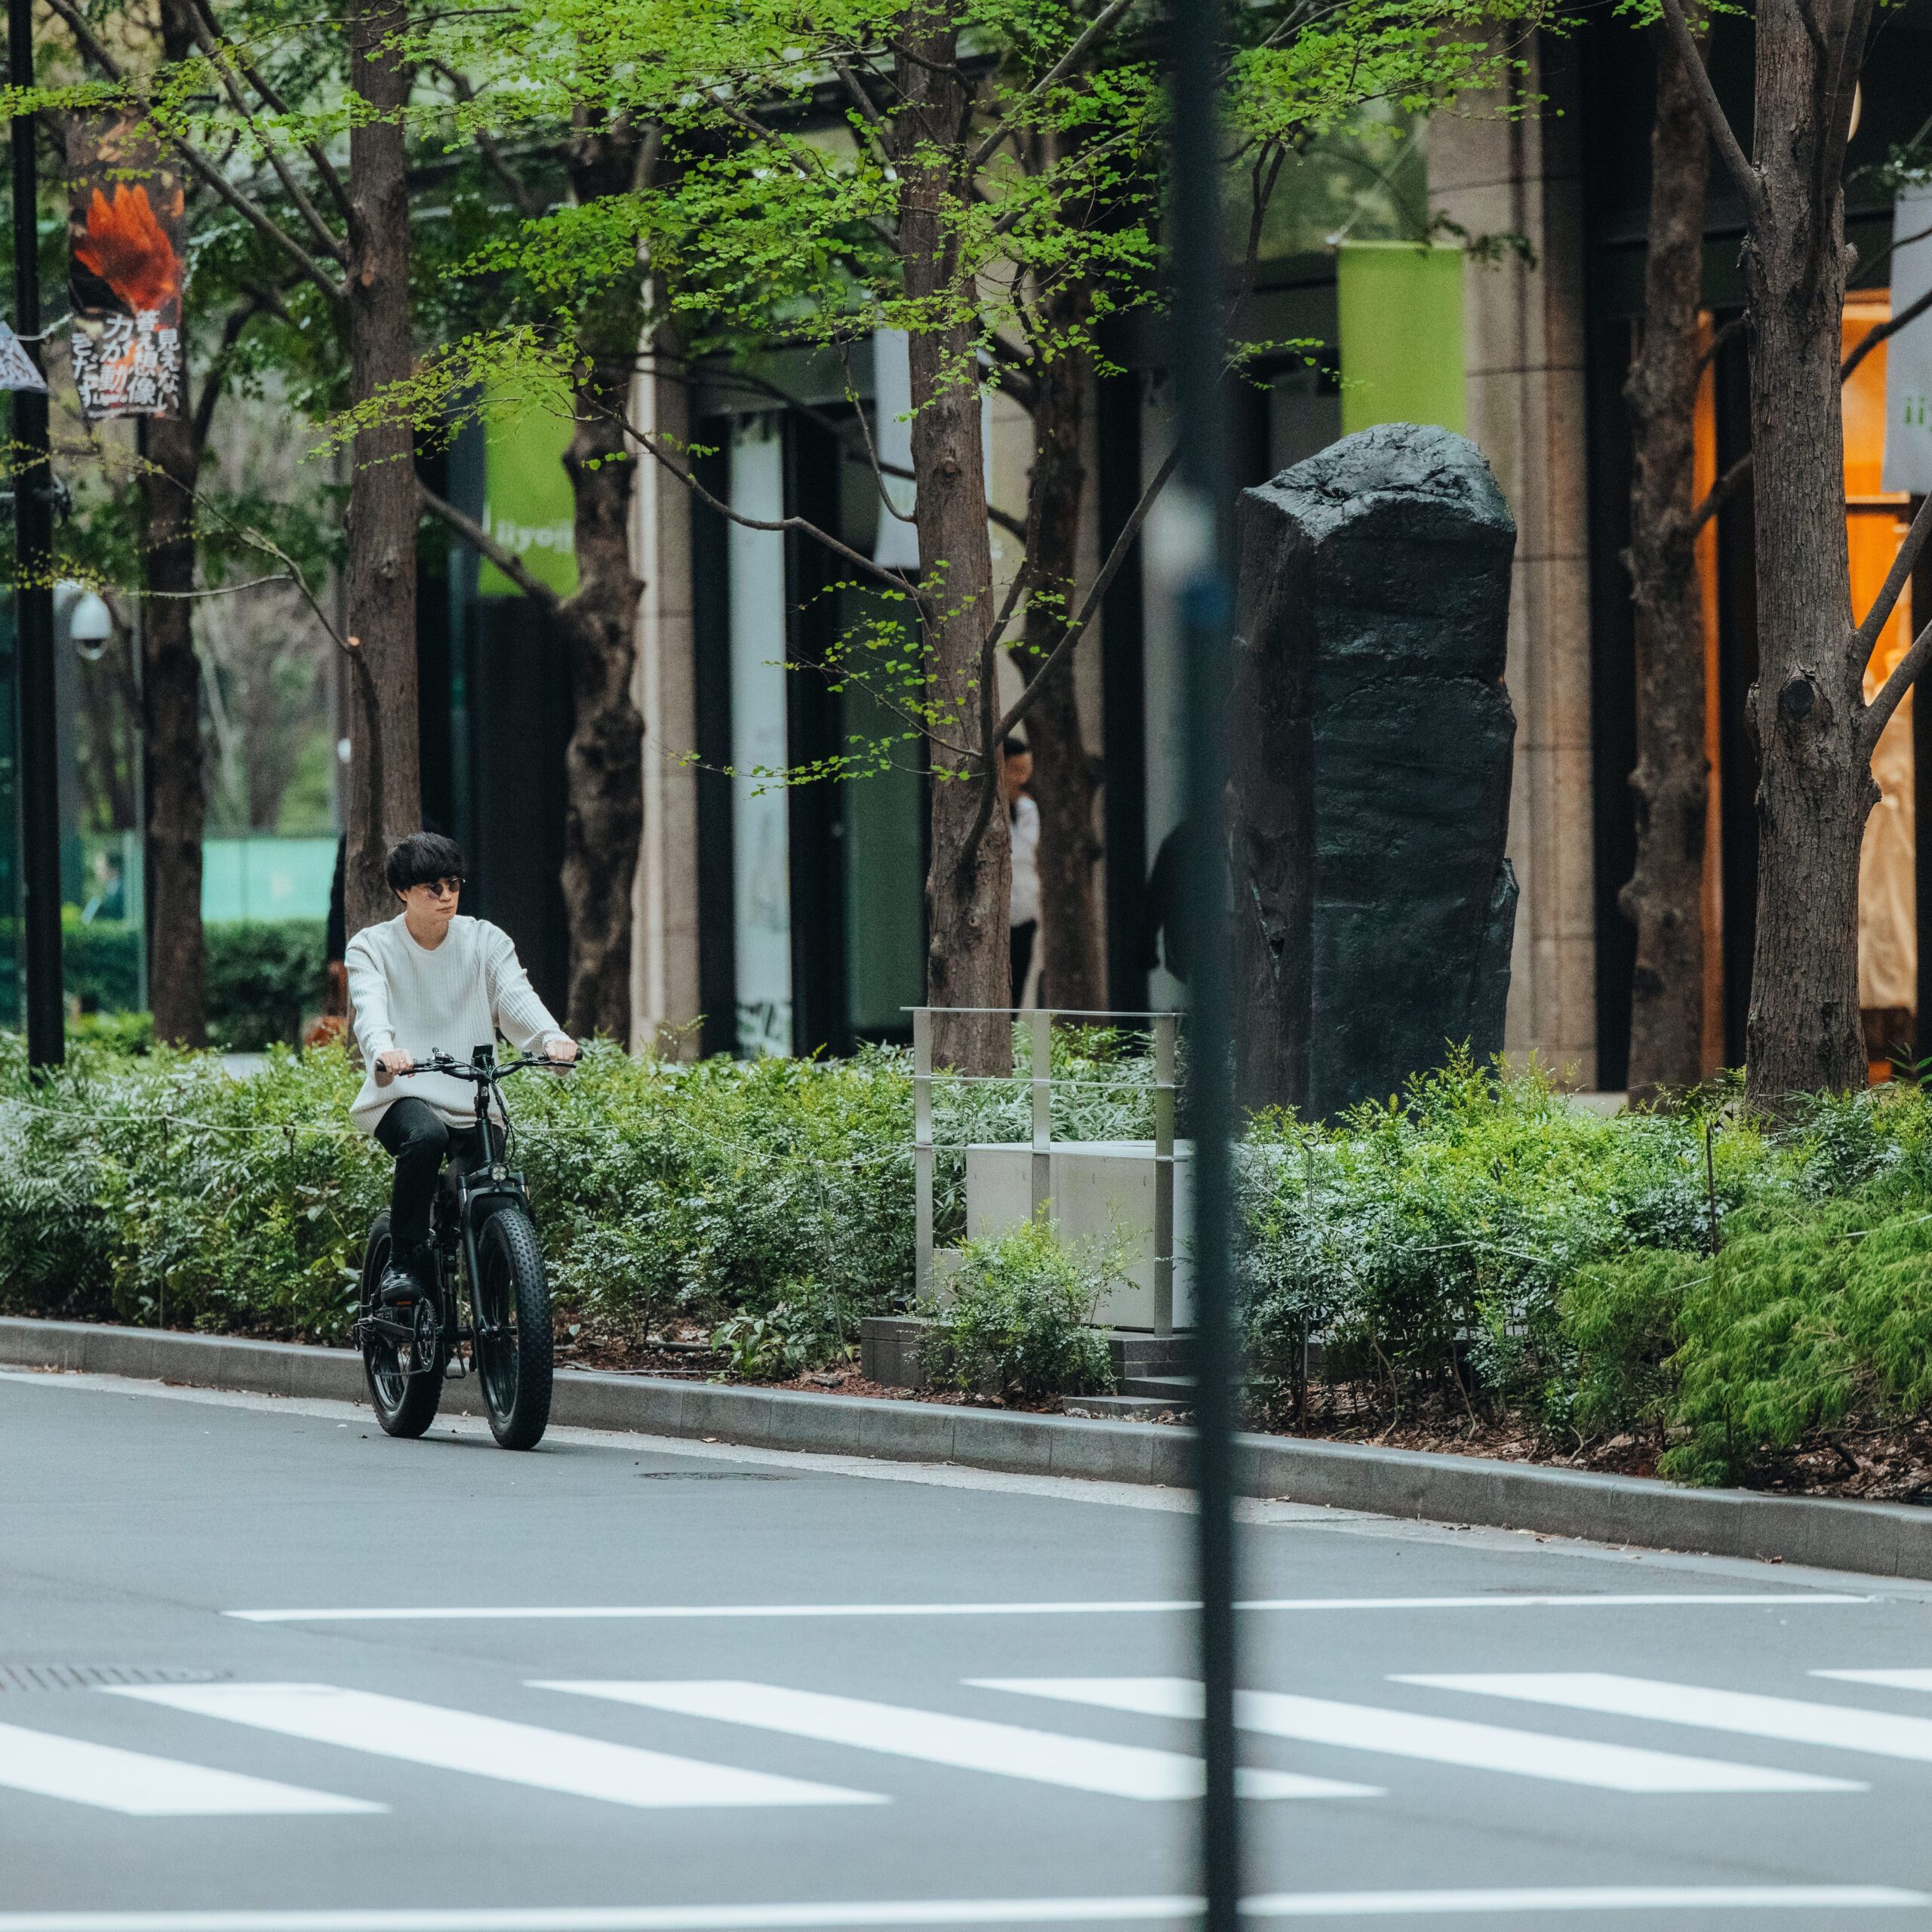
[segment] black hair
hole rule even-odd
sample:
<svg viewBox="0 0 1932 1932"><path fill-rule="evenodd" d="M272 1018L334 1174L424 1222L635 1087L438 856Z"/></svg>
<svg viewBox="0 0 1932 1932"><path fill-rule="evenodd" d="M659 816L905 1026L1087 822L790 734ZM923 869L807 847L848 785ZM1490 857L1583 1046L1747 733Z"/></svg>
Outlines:
<svg viewBox="0 0 1932 1932"><path fill-rule="evenodd" d="M463 854L454 841L439 833L418 831L397 841L388 851L385 869L387 883L398 894L416 885L432 884L446 877L463 878L466 872Z"/></svg>
<svg viewBox="0 0 1932 1932"><path fill-rule="evenodd" d="M1006 758L1031 755L1030 746L1026 740L1015 735L1009 734L1001 740L1002 756Z"/></svg>

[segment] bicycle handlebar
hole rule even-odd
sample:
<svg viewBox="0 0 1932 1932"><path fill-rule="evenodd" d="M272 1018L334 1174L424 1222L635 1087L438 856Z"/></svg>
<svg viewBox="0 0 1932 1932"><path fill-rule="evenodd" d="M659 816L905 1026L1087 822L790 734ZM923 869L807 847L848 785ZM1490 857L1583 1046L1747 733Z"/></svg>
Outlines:
<svg viewBox="0 0 1932 1932"><path fill-rule="evenodd" d="M554 1059L547 1055L528 1056L481 1065L472 1061L460 1061L445 1054L438 1054L399 1071L392 1077L407 1078L420 1072L438 1072L487 1084L505 1072L529 1068L543 1068L557 1072L567 1071L579 1063Z"/></svg>

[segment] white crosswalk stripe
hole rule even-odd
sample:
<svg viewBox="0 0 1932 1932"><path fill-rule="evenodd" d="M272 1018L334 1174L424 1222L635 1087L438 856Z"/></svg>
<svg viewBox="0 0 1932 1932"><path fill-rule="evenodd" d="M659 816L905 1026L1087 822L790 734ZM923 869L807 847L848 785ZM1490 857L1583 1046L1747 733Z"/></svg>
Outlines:
<svg viewBox="0 0 1932 1932"><path fill-rule="evenodd" d="M1932 1693L1932 1669L1919 1668L1813 1669L1809 1675L1822 1678Z"/></svg>
<svg viewBox="0 0 1932 1932"><path fill-rule="evenodd" d="M1932 1718L1595 1672L1414 1675L1392 1680L1466 1691L1482 1695L1920 1761L1932 1761Z"/></svg>
<svg viewBox="0 0 1932 1932"><path fill-rule="evenodd" d="M1094 1740L927 1710L739 1680L672 1681L544 1681L534 1686L743 1725L941 1764L1134 1799L1170 1800L1198 1797L1204 1787L1201 1760L1169 1751ZM1257 1799L1380 1796L1376 1788L1266 1770L1243 1770L1237 1776L1241 1795Z"/></svg>
<svg viewBox="0 0 1932 1932"><path fill-rule="evenodd" d="M0 1723L0 1786L137 1817L162 1817L319 1815L380 1813L384 1805Z"/></svg>
<svg viewBox="0 0 1932 1932"><path fill-rule="evenodd" d="M1235 1722L1243 1729L1291 1739L1632 1793L1758 1793L1860 1790L1866 1787L1839 1779L1571 1739L1379 1707L1251 1690L1236 1693ZM1202 1687L1195 1681L1171 1678L972 1680L979 1687L1166 1717L1198 1718L1202 1709Z"/></svg>
<svg viewBox="0 0 1932 1932"><path fill-rule="evenodd" d="M704 1762L410 1700L312 1682L107 1687L103 1694L124 1697L285 1735L403 1761L628 1806L645 1808L867 1804L888 1801L872 1794Z"/></svg>

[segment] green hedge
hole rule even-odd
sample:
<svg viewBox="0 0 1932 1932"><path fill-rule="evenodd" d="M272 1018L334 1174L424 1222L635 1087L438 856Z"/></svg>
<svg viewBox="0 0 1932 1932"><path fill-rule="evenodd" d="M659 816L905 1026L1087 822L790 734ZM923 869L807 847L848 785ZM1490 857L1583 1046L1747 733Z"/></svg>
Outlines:
<svg viewBox="0 0 1932 1932"><path fill-rule="evenodd" d="M1894 1082L1847 1098L1815 1100L1777 1130L1745 1117L1737 1093L1718 1088L1680 1113L1599 1117L1565 1102L1536 1073L1508 1079L1463 1063L1415 1084L1401 1103L1362 1109L1327 1131L1278 1118L1259 1122L1244 1153L1244 1301L1250 1359L1290 1415L1312 1398L1302 1383L1309 1343L1322 1343L1324 1376L1385 1414L1462 1404L1521 1414L1571 1446L1614 1432L1649 1433L1666 1473L1694 1482L1731 1480L1856 1411L1877 1423L1916 1417L1932 1404L1932 1103L1917 1085Z"/></svg>
<svg viewBox="0 0 1932 1932"><path fill-rule="evenodd" d="M297 1044L303 1015L319 1010L322 995L325 928L321 920L294 920L269 922L220 922L206 925L207 993L211 1043L227 1051L260 1051L276 1044ZM138 934L132 924L120 921L83 922L73 908L63 911L63 975L69 994L79 997L85 1011L121 1014L137 1009L140 1001Z"/></svg>
<svg viewBox="0 0 1932 1932"><path fill-rule="evenodd" d="M1675 1115L1599 1117L1568 1104L1535 1074L1506 1078L1463 1063L1418 1084L1401 1100L1320 1129L1275 1115L1256 1121L1240 1154L1239 1297L1251 1372L1281 1420L1336 1399L1384 1416L1513 1411L1567 1444L1624 1431L1654 1437L1669 1472L1690 1481L1727 1480L1853 1414L1884 1422L1932 1407L1932 1101L1906 1083L1814 1105L1777 1131L1747 1120L1730 1092ZM745 1373L783 1374L851 1347L861 1315L910 1306L913 1272L911 1076L902 1051L875 1049L848 1061L661 1063L598 1047L569 1078L523 1075L515 1091L521 1153L560 1297L575 1319L636 1336L681 1318L712 1325ZM230 1080L214 1055L125 1053L105 1027L78 1040L60 1075L29 1088L17 1040L0 1035L0 1307L340 1341L347 1331L362 1235L387 1195L387 1158L345 1124L358 1074L338 1048L273 1054L259 1078ZM1054 1356L1085 1275L1018 1240L986 1251L955 1344L962 1378L1026 1389L1095 1367ZM1110 1038L1056 1042L1066 1119L1083 1137L1146 1137L1152 1112L1146 1060ZM1014 1080L940 1088L940 1238L959 1238L963 1143L1028 1137L1030 1116L1023 1054Z"/></svg>

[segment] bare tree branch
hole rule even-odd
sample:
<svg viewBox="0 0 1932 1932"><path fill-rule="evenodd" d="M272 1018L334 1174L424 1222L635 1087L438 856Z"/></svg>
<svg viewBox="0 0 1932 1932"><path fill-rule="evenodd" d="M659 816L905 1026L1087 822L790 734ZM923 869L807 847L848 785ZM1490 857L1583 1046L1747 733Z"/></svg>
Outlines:
<svg viewBox="0 0 1932 1932"><path fill-rule="evenodd" d="M1860 667L1869 660L1875 642L1892 612L1932 531L1932 496L1924 500L1900 548L1884 583L1866 617L1853 633L1850 641Z"/></svg>
<svg viewBox="0 0 1932 1932"><path fill-rule="evenodd" d="M230 102L251 134L322 252L346 266L347 245L329 226L289 169L276 144L262 133L235 78L233 51L224 42L219 46L207 23L206 10L197 0L193 14L193 35L210 66L214 69Z"/></svg>
<svg viewBox="0 0 1932 1932"><path fill-rule="evenodd" d="M472 131L479 152L510 195L514 206L528 220L543 215L549 204L543 195L528 186L510 165L500 143L488 129L479 127ZM478 99L474 86L458 69L439 60L430 64L448 82L460 101L470 105Z"/></svg>
<svg viewBox="0 0 1932 1932"><path fill-rule="evenodd" d="M1932 308L1932 288L1928 291L1884 322L1875 325L1860 340L1841 366L1841 380L1847 380L1872 350Z"/></svg>
<svg viewBox="0 0 1932 1932"><path fill-rule="evenodd" d="M198 456L205 448L225 381L243 333L264 305L252 292L245 301L230 311L223 324L220 344L204 374L202 389L192 419L192 435Z"/></svg>
<svg viewBox="0 0 1932 1932"><path fill-rule="evenodd" d="M1699 355L1697 366L1699 375L1715 361L1724 347L1748 327L1749 316L1741 312L1716 329Z"/></svg>
<svg viewBox="0 0 1932 1932"><path fill-rule="evenodd" d="M238 63L260 99L272 112L288 117L291 112L285 99L265 78L258 66L232 39L223 35L207 0L192 0L211 33L216 35ZM309 140L302 144L343 220L349 219L349 201L347 189L322 143Z"/></svg>
<svg viewBox="0 0 1932 1932"><path fill-rule="evenodd" d="M791 514L772 521L749 517L708 490L685 465L681 465L657 435L638 425L626 414L622 418L626 430L660 466L686 487L699 501L740 527L774 534L794 532L807 536L867 577L914 599L924 615L928 602L924 592L897 572L882 566L805 518Z"/></svg>
<svg viewBox="0 0 1932 1932"><path fill-rule="evenodd" d="M1690 518L1687 535L1694 540L1712 518L1717 514L1752 471L1753 460L1752 453L1747 452L1734 463L1714 484Z"/></svg>
<svg viewBox="0 0 1932 1932"><path fill-rule="evenodd" d="M1032 531L1026 551L997 616L983 638L979 654L980 792L975 817L961 844L956 865L958 876L969 879L977 866L978 853L998 800L1001 760L998 752L1002 735L996 732L993 711L997 688L998 646L1031 577Z"/></svg>
<svg viewBox="0 0 1932 1932"><path fill-rule="evenodd" d="M457 535L461 540L489 561L527 595L549 611L557 610L565 600L554 588L534 576L520 558L472 518L423 484L417 478L418 497L424 506Z"/></svg>
<svg viewBox="0 0 1932 1932"><path fill-rule="evenodd" d="M1088 55L1134 4L1134 0L1112 0L1081 35L1061 59L1032 85L1017 105L1023 107L1038 100L1083 63ZM994 125L966 160L964 171L968 175L977 174L1011 131L1012 119L1010 115Z"/></svg>
<svg viewBox="0 0 1932 1932"><path fill-rule="evenodd" d="M1134 544L1149 512L1177 466L1180 451L1176 448L1149 484L1112 547L1076 617L1040 663L1031 679L997 727L997 736L1002 738L1015 730L1036 704L1045 681L1083 636Z"/></svg>
<svg viewBox="0 0 1932 1932"><path fill-rule="evenodd" d="M1685 69L1714 146L1734 179L1753 228L1761 226L1768 216L1764 186L1753 165L1746 155L1718 97L1680 0L1661 0L1672 40Z"/></svg>
<svg viewBox="0 0 1932 1932"><path fill-rule="evenodd" d="M1932 623L1927 623L1865 710L1861 723L1861 745L1865 756L1869 759L1905 695L1932 657Z"/></svg>

